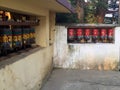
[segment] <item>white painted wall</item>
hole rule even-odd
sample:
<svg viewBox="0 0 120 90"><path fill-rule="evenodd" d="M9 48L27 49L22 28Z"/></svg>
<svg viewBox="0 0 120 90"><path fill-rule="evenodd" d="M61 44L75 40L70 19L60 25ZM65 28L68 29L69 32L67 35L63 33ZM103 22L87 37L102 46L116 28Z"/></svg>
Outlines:
<svg viewBox="0 0 120 90"><path fill-rule="evenodd" d="M108 70L116 70L118 67L119 58L120 40L120 27L115 28L115 43L113 44L98 43L98 44L67 44L67 28L66 28L63 26L56 26L56 31L55 40L56 38L54 45L54 66L57 67L62 68L85 69L91 69Z"/></svg>

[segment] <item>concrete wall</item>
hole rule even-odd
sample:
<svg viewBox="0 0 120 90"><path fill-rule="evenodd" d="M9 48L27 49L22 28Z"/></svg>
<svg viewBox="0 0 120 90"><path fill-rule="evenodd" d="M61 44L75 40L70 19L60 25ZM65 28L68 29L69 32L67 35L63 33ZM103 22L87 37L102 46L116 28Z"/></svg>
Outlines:
<svg viewBox="0 0 120 90"><path fill-rule="evenodd" d="M49 73L50 73L52 68L53 50L53 46L49 40L49 38L51 38L53 43L53 34L51 36L51 30L53 33L53 28L55 27L55 22L54 24L55 18L55 12L51 12L47 9L42 8L38 8L34 5L35 6L30 6L28 2L27 4L20 1L12 0L0 0L0 7L9 10L11 10L16 12L20 12L28 14L33 14L38 16L40 20L40 25L35 27L36 29L36 44L43 48L37 48L27 52L4 61L0 62L0 90L39 90L44 81L44 80ZM52 22L54 23L49 23ZM50 37L49 36L50 34Z"/></svg>
<svg viewBox="0 0 120 90"><path fill-rule="evenodd" d="M52 54L53 49L51 45L50 47L41 49L42 48L37 48L29 51L29 53L26 53L26 52L19 55L13 57L7 60L0 62L0 90L39 90L45 77L48 73L49 72L51 71L52 67ZM52 53L48 53L49 52L50 52Z"/></svg>
<svg viewBox="0 0 120 90"><path fill-rule="evenodd" d="M36 36L36 41L37 45L40 45L42 47L48 47L49 45L49 11L47 15L48 16L40 16L40 25L36 27L35 26L36 32L35 31L36 35L35 33Z"/></svg>
<svg viewBox="0 0 120 90"><path fill-rule="evenodd" d="M55 20L52 19L55 19L56 14L54 14L56 13L51 11L49 15L49 24L50 22L49 31L50 29L49 34L49 43L52 44L54 43L55 39Z"/></svg>
<svg viewBox="0 0 120 90"><path fill-rule="evenodd" d="M54 47L54 66L58 68L62 68L85 69L89 69L106 70L117 70L118 68L119 61L120 43L120 39L119 41L120 35L120 27L115 28L115 43L113 44L98 43L98 44L67 44L67 28L66 28L63 26L56 26L56 31Z"/></svg>
<svg viewBox="0 0 120 90"><path fill-rule="evenodd" d="M32 50L28 52L24 53L19 56L16 56L8 60L5 60L5 62L0 62L1 66L0 69L0 90L40 90L41 87L45 80L44 79L51 73L53 65L53 45L49 45L49 13L47 17L40 17L40 26L37 26L36 29L36 44L43 48L35 48L38 50L32 53L31 54ZM4 65L4 67L2 66L1 65ZM14 60L14 62L11 61ZM55 20L54 18L53 20ZM22 57L24 58L21 58Z"/></svg>

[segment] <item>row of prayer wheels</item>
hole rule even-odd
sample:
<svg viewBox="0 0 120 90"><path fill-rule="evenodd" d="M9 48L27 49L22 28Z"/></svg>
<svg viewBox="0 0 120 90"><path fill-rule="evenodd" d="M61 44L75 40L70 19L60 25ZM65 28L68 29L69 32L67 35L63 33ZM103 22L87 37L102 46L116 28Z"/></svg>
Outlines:
<svg viewBox="0 0 120 90"><path fill-rule="evenodd" d="M90 42L90 43L94 42L95 43L100 43L98 42L103 43L108 43L106 42L111 43L114 41L114 29L112 28L91 28L93 29L85 28L68 28L67 34L68 40L68 44L69 42L72 43L72 42L75 43Z"/></svg>
<svg viewBox="0 0 120 90"><path fill-rule="evenodd" d="M14 29L6 28L2 28L4 27L0 28L0 53L1 55L5 55L9 52L12 51L16 50L15 51L19 50L23 48L25 48L29 46L30 46L35 43L35 29L33 28L12 28Z"/></svg>

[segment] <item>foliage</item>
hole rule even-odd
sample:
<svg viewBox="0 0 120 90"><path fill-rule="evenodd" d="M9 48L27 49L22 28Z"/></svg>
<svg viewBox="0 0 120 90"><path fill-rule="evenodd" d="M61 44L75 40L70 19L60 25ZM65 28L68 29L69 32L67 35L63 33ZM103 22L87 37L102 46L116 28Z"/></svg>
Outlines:
<svg viewBox="0 0 120 90"><path fill-rule="evenodd" d="M76 8L76 13L78 14L71 14L61 13L57 13L56 18L56 23L82 23L80 22L87 23L98 23L100 20L103 21L105 13L107 9L107 1L109 0L89 0L89 2L85 3L84 0L68 0L73 6L74 7ZM81 8L83 8L83 12L82 10Z"/></svg>
<svg viewBox="0 0 120 90"><path fill-rule="evenodd" d="M108 6L107 1L109 0L92 0L94 4L94 5L96 8L96 14L100 14L101 12L105 12L106 11ZM95 3L95 1L96 1L96 2Z"/></svg>
<svg viewBox="0 0 120 90"><path fill-rule="evenodd" d="M107 10L107 0L91 0L84 8L85 12L84 10L85 14L84 16L85 18L85 22L88 23L99 23L100 21L103 22L106 10Z"/></svg>
<svg viewBox="0 0 120 90"><path fill-rule="evenodd" d="M97 23L97 18L93 15L95 14L88 14L85 19L86 22L89 23Z"/></svg>
<svg viewBox="0 0 120 90"><path fill-rule="evenodd" d="M65 13L57 13L56 16L56 23L79 23L79 21L77 17L77 14Z"/></svg>
<svg viewBox="0 0 120 90"><path fill-rule="evenodd" d="M94 3L90 3L90 4L85 6L84 9L85 15L84 13L84 18L86 23L96 23L97 21L95 15L96 10L94 5L92 4Z"/></svg>
<svg viewBox="0 0 120 90"><path fill-rule="evenodd" d="M56 16L56 23L79 23L78 15L75 13L57 13ZM71 4L72 6L76 8L77 1L76 3L77 0L68 0Z"/></svg>
<svg viewBox="0 0 120 90"><path fill-rule="evenodd" d="M75 7L76 7L77 1L78 0L69 0L72 6Z"/></svg>

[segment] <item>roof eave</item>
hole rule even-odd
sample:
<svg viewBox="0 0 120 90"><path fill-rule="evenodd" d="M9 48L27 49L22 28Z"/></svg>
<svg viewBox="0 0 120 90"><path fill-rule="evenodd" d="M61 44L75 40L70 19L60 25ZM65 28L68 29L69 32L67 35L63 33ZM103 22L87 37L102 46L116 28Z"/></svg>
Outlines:
<svg viewBox="0 0 120 90"><path fill-rule="evenodd" d="M66 0L56 0L57 2L66 8L72 13L75 13L75 8Z"/></svg>

